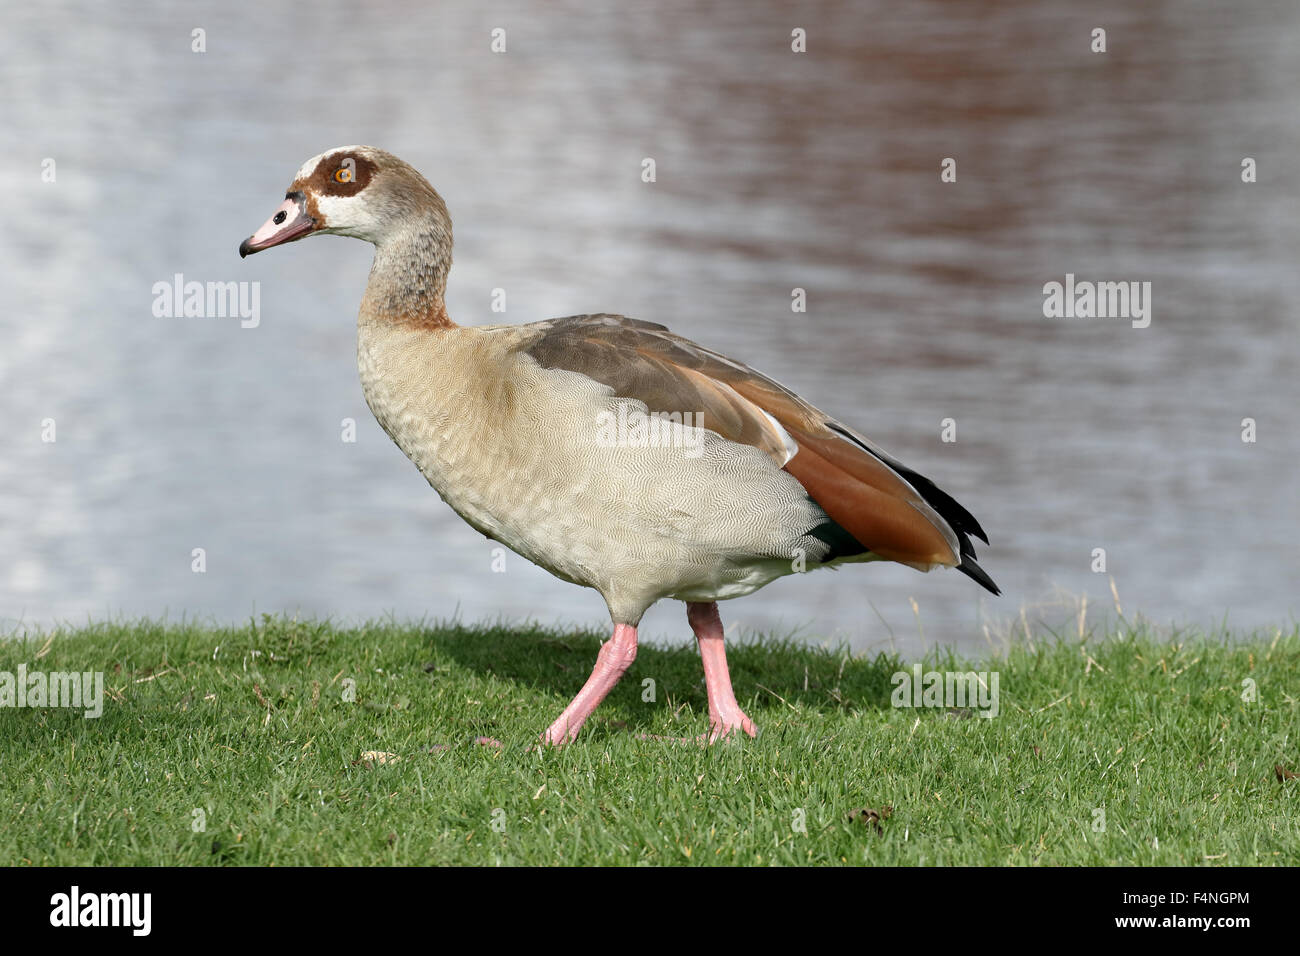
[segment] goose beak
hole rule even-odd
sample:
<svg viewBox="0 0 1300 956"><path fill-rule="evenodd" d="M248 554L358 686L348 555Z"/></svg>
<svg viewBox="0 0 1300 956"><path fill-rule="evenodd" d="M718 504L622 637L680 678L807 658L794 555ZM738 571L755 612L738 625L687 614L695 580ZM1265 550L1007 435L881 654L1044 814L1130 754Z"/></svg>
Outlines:
<svg viewBox="0 0 1300 956"><path fill-rule="evenodd" d="M241 258L271 247L300 239L315 230L317 222L307 213L305 198L300 191L289 195L272 216L252 235L240 244L239 251Z"/></svg>

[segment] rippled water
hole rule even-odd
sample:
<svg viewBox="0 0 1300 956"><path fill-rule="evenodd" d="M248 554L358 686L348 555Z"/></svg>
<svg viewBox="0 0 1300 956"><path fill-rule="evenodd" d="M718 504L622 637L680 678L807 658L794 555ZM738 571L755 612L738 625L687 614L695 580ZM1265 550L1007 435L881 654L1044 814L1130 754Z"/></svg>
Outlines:
<svg viewBox="0 0 1300 956"><path fill-rule="evenodd" d="M491 545L448 510L372 421L356 381L354 320L371 255L360 242L316 240L240 261L236 245L271 213L300 162L330 146L367 141L419 167L448 200L458 235L448 309L464 325L606 310L652 320L757 366L867 433L974 510L993 540L980 559L1005 591L993 600L960 575L877 566L786 579L723 609L729 622L873 646L917 647L916 597L926 640L976 647L1025 606L1035 618L1062 620L1058 591L1110 608L1112 575L1125 610L1167 622L1264 626L1292 621L1298 572L1296 219L1300 12L1295 4L962 4L736 4L730 13L687 5L548 5L530 13L485 4L264 3L233 12L227 5L13 5L0 38L3 311L0 315L0 625L144 614L233 620L276 609L343 618L489 616L604 625L599 596L555 580L513 555L493 574ZM1043 285L1077 278L1152 283L1152 323L1043 317ZM153 317L153 285L180 273L189 281L260 281L261 322ZM642 633L666 640L689 635L680 605L648 614ZM791 313L791 288L807 289L808 313ZM807 29L808 53L790 52L792 28ZM1089 52L1093 27L1107 29L1107 53ZM492 289L507 289L507 315L490 312ZM507 53L489 51L492 28L506 28ZM1241 182L1242 158L1258 161L1258 183ZM957 182L940 182L942 158L957 159ZM640 182L642 158L656 159L657 183ZM357 442L340 441L340 421L357 419ZM1093 549L1105 548L1108 574L1092 573ZM191 572L194 547L206 549L207 573ZM1242 442L1242 419L1257 421L1258 441ZM191 52L193 28L206 30L206 53ZM956 420L957 442L941 441L943 419ZM55 159L56 182L41 181L43 159ZM57 441L42 442L43 420L54 419Z"/></svg>

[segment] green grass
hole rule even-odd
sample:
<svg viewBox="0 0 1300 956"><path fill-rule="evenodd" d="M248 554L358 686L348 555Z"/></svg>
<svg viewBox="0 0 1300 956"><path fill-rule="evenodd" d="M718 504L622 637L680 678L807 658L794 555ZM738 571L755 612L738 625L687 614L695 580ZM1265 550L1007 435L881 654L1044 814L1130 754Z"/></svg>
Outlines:
<svg viewBox="0 0 1300 956"><path fill-rule="evenodd" d="M557 751L529 747L586 678L602 635L549 630L377 623L356 628L268 618L244 628L108 623L0 643L0 671L103 670L108 691L100 719L61 709L0 708L0 864L277 864L1297 864L1300 860L1300 779L1277 780L1275 764L1300 773L1300 633L1266 635L1238 642L1151 634L1019 644L973 668L999 672L1001 714L990 720L959 711L891 707L891 675L906 666L892 656L863 657L776 641L730 649L736 694L763 731L760 738L706 748L638 739L637 734L689 735L706 729L707 711L696 650L643 646L638 660L574 745ZM893 809L879 822L849 817L856 808ZM965 671L968 666L942 654L926 667ZM499 738L503 751L469 743L476 734ZM398 754L396 763L361 759L367 750ZM1258 701L1241 700L1246 677L1258 687ZM655 681L656 701L642 701L645 679ZM355 680L356 702L344 701L344 680ZM1094 832L1095 811L1105 808L1105 832Z"/></svg>

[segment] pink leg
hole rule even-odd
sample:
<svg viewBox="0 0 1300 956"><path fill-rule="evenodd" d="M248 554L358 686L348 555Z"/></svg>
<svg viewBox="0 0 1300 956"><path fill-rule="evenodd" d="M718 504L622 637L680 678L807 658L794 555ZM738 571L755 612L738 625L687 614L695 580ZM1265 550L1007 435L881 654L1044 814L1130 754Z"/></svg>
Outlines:
<svg viewBox="0 0 1300 956"><path fill-rule="evenodd" d="M723 630L716 602L707 604L690 602L687 606L688 619L696 636L703 663L710 714L710 726L709 743L730 736L737 728L753 738L757 735L756 727L740 708L735 698L726 660Z"/></svg>
<svg viewBox="0 0 1300 956"><path fill-rule="evenodd" d="M601 646L593 672L575 698L541 737L543 743L560 745L573 740L582 726L636 658L637 648L637 628L626 624L616 624L612 638Z"/></svg>

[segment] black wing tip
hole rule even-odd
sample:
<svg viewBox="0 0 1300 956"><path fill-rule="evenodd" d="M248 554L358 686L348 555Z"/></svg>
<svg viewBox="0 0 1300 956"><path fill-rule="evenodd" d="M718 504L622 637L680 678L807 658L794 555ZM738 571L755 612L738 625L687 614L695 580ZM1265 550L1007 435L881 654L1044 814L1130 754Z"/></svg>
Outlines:
<svg viewBox="0 0 1300 956"><path fill-rule="evenodd" d="M987 590L996 596L1001 594L1000 589L992 579L978 564L971 556L966 555L957 567L957 569L975 581Z"/></svg>

